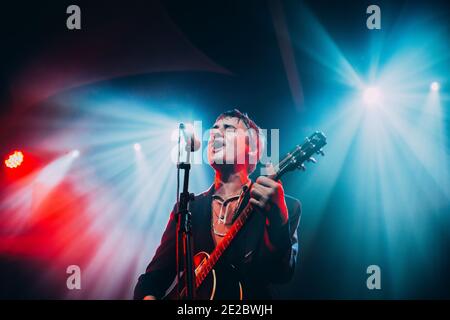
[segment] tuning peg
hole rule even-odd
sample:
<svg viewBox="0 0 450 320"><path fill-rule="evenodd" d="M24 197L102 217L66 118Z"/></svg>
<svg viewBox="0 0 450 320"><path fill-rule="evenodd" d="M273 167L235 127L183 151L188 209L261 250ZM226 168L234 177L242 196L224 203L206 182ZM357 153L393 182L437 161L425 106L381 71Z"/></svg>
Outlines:
<svg viewBox="0 0 450 320"><path fill-rule="evenodd" d="M321 149L316 152L316 153L323 156L325 155L322 149Z"/></svg>
<svg viewBox="0 0 450 320"><path fill-rule="evenodd" d="M306 171L306 166L303 164L302 163L299 167L300 170L305 171Z"/></svg>
<svg viewBox="0 0 450 320"><path fill-rule="evenodd" d="M317 163L316 159L314 157L310 157L308 160L308 161L313 163Z"/></svg>

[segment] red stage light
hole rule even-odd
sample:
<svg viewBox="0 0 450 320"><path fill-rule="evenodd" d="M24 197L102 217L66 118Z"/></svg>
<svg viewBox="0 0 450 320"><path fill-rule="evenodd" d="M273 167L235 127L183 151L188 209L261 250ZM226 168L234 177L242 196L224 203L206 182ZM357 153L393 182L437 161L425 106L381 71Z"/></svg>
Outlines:
<svg viewBox="0 0 450 320"><path fill-rule="evenodd" d="M20 151L14 151L14 153L9 155L8 160L7 158L4 162L7 168L16 168L20 166L22 164L24 157L23 153Z"/></svg>

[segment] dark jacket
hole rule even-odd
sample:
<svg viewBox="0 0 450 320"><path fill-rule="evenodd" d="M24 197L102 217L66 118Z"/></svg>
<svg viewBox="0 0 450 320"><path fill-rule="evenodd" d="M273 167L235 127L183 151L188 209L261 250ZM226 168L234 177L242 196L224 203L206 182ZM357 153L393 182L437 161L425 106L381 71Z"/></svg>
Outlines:
<svg viewBox="0 0 450 320"><path fill-rule="evenodd" d="M272 299L270 285L276 283L284 283L291 279L294 271L298 252L297 230L301 214L300 202L292 197L285 196L289 214L289 221L286 225L275 230L266 226L266 219L261 212L254 211L221 259L221 264L231 264L238 271L239 281L244 285L244 299ZM172 283L176 275L176 255L175 250L176 240L176 218L173 210L159 246L152 260L146 269L146 273L141 275L135 288L134 299L141 299L147 295L153 295L159 299L164 296L166 290ZM196 197L190 204L192 218L193 250L194 254L201 251L211 253L215 247L211 229L211 206L214 189L213 187ZM248 201L248 197L244 200L243 205ZM268 237L271 242L266 242Z"/></svg>

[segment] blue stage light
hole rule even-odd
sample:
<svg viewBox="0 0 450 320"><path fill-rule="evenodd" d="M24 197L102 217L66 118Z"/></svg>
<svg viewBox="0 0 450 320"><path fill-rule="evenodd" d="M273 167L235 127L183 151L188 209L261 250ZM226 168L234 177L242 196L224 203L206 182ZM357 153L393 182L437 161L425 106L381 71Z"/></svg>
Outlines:
<svg viewBox="0 0 450 320"><path fill-rule="evenodd" d="M78 158L80 155L80 151L76 149L74 150L72 150L71 155L73 158Z"/></svg>
<svg viewBox="0 0 450 320"><path fill-rule="evenodd" d="M135 151L138 152L142 151L141 150L141 145L139 143L135 143L133 146Z"/></svg>
<svg viewBox="0 0 450 320"><path fill-rule="evenodd" d="M440 84L437 82L435 81L431 83L430 88L433 91L438 91L440 88Z"/></svg>
<svg viewBox="0 0 450 320"><path fill-rule="evenodd" d="M382 99L382 93L380 88L376 86L369 86L364 90L363 97L365 104L371 106L380 104Z"/></svg>

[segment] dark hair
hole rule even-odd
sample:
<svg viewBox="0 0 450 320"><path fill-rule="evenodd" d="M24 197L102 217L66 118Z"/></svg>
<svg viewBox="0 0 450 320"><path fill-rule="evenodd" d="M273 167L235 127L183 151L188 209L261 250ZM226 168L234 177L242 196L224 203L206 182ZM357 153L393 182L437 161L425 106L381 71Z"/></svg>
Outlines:
<svg viewBox="0 0 450 320"><path fill-rule="evenodd" d="M256 133L259 134L260 129L252 119L251 120L247 114L248 113L244 113L237 109L232 109L234 110L229 110L222 113L217 117L216 121L225 118L230 117L237 118L240 120L238 121L243 121L247 128L255 130Z"/></svg>

